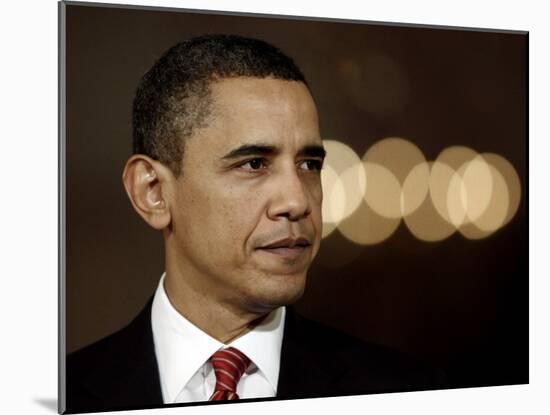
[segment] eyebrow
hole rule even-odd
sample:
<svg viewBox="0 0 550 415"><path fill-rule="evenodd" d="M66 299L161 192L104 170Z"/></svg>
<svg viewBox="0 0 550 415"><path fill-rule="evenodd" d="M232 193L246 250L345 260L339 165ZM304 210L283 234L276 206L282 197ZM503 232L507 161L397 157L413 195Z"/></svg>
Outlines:
<svg viewBox="0 0 550 415"><path fill-rule="evenodd" d="M257 155L271 155L277 153L278 151L276 147L271 145L257 144L252 145L248 144L245 144L229 152L229 153L222 157L222 159L234 159L246 156ZM316 157L324 159L326 155L325 149L320 145L306 145L298 151L298 156L303 156Z"/></svg>
<svg viewBox="0 0 550 415"><path fill-rule="evenodd" d="M229 153L222 157L222 159L234 159L245 156L256 155L267 155L272 154L276 152L276 147L269 145L261 145L263 144L251 145L245 144L229 152Z"/></svg>
<svg viewBox="0 0 550 415"><path fill-rule="evenodd" d="M316 157L324 160L324 159L326 155L326 150L320 145L306 145L308 146L304 146L299 152L298 155L301 156Z"/></svg>

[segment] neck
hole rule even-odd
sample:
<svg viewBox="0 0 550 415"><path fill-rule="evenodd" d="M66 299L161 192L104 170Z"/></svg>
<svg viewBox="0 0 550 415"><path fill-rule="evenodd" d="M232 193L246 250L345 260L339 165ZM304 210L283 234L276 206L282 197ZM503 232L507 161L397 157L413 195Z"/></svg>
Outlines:
<svg viewBox="0 0 550 415"><path fill-rule="evenodd" d="M184 317L207 334L221 342L227 344L250 331L266 317L269 312L249 311L236 307L228 301L221 301L211 290L202 290L192 284L189 277L179 273L167 265L166 276L164 282L164 288L171 304Z"/></svg>

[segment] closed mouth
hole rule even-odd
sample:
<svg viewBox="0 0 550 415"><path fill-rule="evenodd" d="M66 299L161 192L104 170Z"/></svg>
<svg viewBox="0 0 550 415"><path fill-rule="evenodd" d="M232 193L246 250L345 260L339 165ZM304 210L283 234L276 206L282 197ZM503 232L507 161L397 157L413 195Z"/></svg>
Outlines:
<svg viewBox="0 0 550 415"><path fill-rule="evenodd" d="M257 249L272 250L286 249L297 250L303 250L311 245L308 239L304 237L293 238L289 237L281 239L262 246Z"/></svg>
<svg viewBox="0 0 550 415"><path fill-rule="evenodd" d="M257 248L258 251L264 252L272 255L277 258L280 258L286 261L294 261L300 258L305 258L304 253L309 251L311 244L306 238L298 237L300 238L286 238L275 241Z"/></svg>

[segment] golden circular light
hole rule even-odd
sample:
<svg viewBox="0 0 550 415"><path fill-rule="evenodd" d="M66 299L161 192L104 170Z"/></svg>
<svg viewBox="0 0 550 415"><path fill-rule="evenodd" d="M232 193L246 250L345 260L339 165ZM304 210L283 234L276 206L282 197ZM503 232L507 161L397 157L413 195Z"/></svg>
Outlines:
<svg viewBox="0 0 550 415"><path fill-rule="evenodd" d="M467 239L478 239L486 237L509 222L517 212L521 199L521 186L519 177L513 166L503 157L493 153L479 154L469 147L455 146L447 148L439 154L435 162L427 162L419 148L405 139L393 137L378 141L367 151L361 160L350 147L336 140L324 140L327 156L322 174L323 194L323 239L337 228L346 239L359 245L368 245L383 242L396 230L402 216L408 229L420 240L434 242L447 238L457 230Z"/></svg>
<svg viewBox="0 0 550 415"><path fill-rule="evenodd" d="M411 142L405 139L397 137L390 137L380 140L371 146L362 158L364 162L377 164L386 168L395 176L400 184L404 183L410 172L415 166L426 162L425 156L417 146Z"/></svg>
<svg viewBox="0 0 550 415"><path fill-rule="evenodd" d="M338 225L338 229L342 235L352 242L362 245L370 245L379 243L390 237L397 228L400 222L400 219L382 217L372 210L364 200L359 206L349 217L345 219Z"/></svg>
<svg viewBox="0 0 550 415"><path fill-rule="evenodd" d="M493 196L493 175L490 167L481 155L477 155L474 159L468 162L459 170L462 181L462 200L466 213L466 219L470 222L474 222L485 213Z"/></svg>
<svg viewBox="0 0 550 415"><path fill-rule="evenodd" d="M500 155L492 153L482 153L485 160L499 172L506 183L508 191L509 201L508 211L505 220L501 226L504 226L509 223L516 213L519 207L522 192L520 180L517 172L510 162Z"/></svg>
<svg viewBox="0 0 550 415"><path fill-rule="evenodd" d="M340 175L340 179L346 195L346 202L342 211L342 215L338 219L340 221L350 216L360 205L366 192L367 181L365 168L362 162L357 162L357 163L343 171Z"/></svg>
<svg viewBox="0 0 550 415"><path fill-rule="evenodd" d="M323 237L328 236L342 220L351 215L357 208L361 202L366 188L366 178L363 165L358 155L350 147L343 143L335 140L324 140L323 144L327 153L323 169L321 175L324 197L322 210L323 220Z"/></svg>
<svg viewBox="0 0 550 415"><path fill-rule="evenodd" d="M374 163L366 162L365 169L367 180L367 184L365 194L365 200L369 207L377 214L383 217L388 218L401 219L401 187L397 179L390 170L383 166Z"/></svg>
<svg viewBox="0 0 550 415"><path fill-rule="evenodd" d="M409 141L398 137L389 137L376 142L363 156L367 178L367 186L365 198L370 207L379 215L389 218L397 218L411 213L420 206L428 191L427 182L429 171L425 157L418 147Z"/></svg>
<svg viewBox="0 0 550 415"><path fill-rule="evenodd" d="M462 223L465 216L465 209L463 208L461 190L461 180L456 171L447 164L436 161L430 164L429 189L430 201L434 208L436 213L444 220L456 228Z"/></svg>
<svg viewBox="0 0 550 415"><path fill-rule="evenodd" d="M509 204L510 198L507 184L501 173L493 165L488 165L492 179L492 185L491 198L484 212L477 218L470 223L468 223L459 228L462 235L469 239L480 239L488 236L504 225L509 209Z"/></svg>
<svg viewBox="0 0 550 415"><path fill-rule="evenodd" d="M440 241L446 239L456 231L456 226L452 224L449 214L447 213L448 219L439 214L435 206L433 197L425 197L419 207L411 213L404 217L405 224L411 233L417 238L423 241L430 242ZM439 163L429 162L428 166L430 170L430 194L433 188L440 189L442 183L450 183L455 171L448 166L442 163L438 171L445 174L442 176L434 175L434 170ZM436 199L440 197L445 199L442 203L447 206L447 194L448 186L445 187L444 191L440 192L439 190L435 193ZM459 180L458 185L461 185Z"/></svg>
<svg viewBox="0 0 550 415"><path fill-rule="evenodd" d="M464 223L466 215L466 207L464 203L464 197L462 183L462 179L459 170L478 155L475 151L467 147L459 146L453 146L447 148L440 153L436 159L430 166L429 191L432 204L436 211L443 219L456 228Z"/></svg>
<svg viewBox="0 0 550 415"><path fill-rule="evenodd" d="M445 203L448 218L444 218L457 229L468 221L467 214L467 193L466 193L462 177L463 172L466 166L465 164L459 171L455 171L452 175L451 179L448 184Z"/></svg>
<svg viewBox="0 0 550 415"><path fill-rule="evenodd" d="M400 207L402 216L408 216L421 206L428 194L429 190L429 185L430 169L427 162L422 162L412 168L403 183L400 198Z"/></svg>
<svg viewBox="0 0 550 415"><path fill-rule="evenodd" d="M437 156L436 161L447 165L456 171L467 162L472 160L479 154L474 150L465 146L451 146L446 148Z"/></svg>
<svg viewBox="0 0 550 415"><path fill-rule="evenodd" d="M325 164L321 172L321 180L323 193L322 214L323 227L322 236L324 238L331 234L337 226L343 214L346 204L346 194L345 189L338 175L332 166Z"/></svg>
<svg viewBox="0 0 550 415"><path fill-rule="evenodd" d="M326 156L324 162L324 166L328 165L332 167L338 175L341 175L344 171L360 162L361 160L355 151L351 147L340 141L328 139L323 140L323 146L326 152Z"/></svg>

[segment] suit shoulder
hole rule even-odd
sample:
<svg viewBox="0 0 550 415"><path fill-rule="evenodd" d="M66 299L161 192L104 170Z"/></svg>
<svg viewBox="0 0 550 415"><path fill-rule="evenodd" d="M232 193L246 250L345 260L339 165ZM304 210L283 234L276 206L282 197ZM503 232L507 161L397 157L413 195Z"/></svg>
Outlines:
<svg viewBox="0 0 550 415"><path fill-rule="evenodd" d="M447 385L446 377L443 372L424 360L387 346L362 340L352 336L340 330L306 318L295 313L290 312L289 329L294 332L302 346L307 348L309 354L315 356L330 366L329 370L333 373L340 373L340 386L345 390L354 390L355 385L361 383L367 372L369 379L376 379L377 385L381 385L381 389L386 391L397 390L413 390L443 388ZM325 358L330 355L330 359Z"/></svg>
<svg viewBox="0 0 550 415"><path fill-rule="evenodd" d="M130 324L110 335L68 355L66 359L66 406L70 412L94 409L121 408L128 408L135 403L146 405L162 403L157 366L152 335L150 307L151 301Z"/></svg>
<svg viewBox="0 0 550 415"><path fill-rule="evenodd" d="M392 348L371 342L366 342L358 338L348 334L339 329L305 317L291 310L288 321L289 329L294 332L300 337L300 341L322 351L330 350L334 353L339 351L350 352L354 351L359 352L366 352L373 353L379 356L385 355L389 357L404 356L404 354Z"/></svg>
<svg viewBox="0 0 550 415"><path fill-rule="evenodd" d="M111 361L117 359L117 355L123 354L127 346L125 331L127 326L87 346L72 352L67 355L67 371L68 377L75 372L89 373L92 370L96 370L103 366L109 366Z"/></svg>

